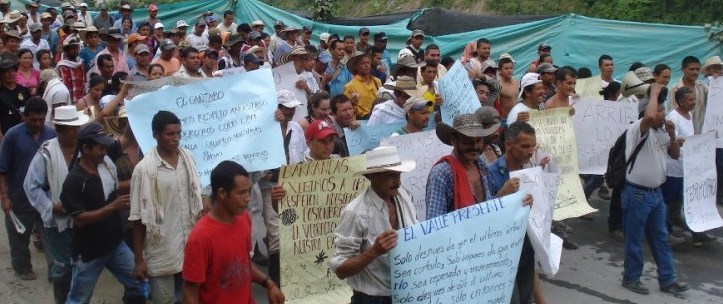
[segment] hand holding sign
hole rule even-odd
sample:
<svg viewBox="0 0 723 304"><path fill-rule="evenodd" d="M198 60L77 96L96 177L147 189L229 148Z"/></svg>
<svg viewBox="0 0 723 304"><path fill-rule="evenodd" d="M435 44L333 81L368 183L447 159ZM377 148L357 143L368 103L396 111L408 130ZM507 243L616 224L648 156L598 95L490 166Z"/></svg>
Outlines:
<svg viewBox="0 0 723 304"><path fill-rule="evenodd" d="M380 256L385 254L397 246L397 232L393 230L389 230L382 233L376 237L373 247L371 249L375 256Z"/></svg>

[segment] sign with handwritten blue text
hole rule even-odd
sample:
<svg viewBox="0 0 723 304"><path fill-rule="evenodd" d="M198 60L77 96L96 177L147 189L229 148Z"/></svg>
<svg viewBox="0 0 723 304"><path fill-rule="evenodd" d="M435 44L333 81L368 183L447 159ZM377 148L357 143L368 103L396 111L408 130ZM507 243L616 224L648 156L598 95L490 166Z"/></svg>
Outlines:
<svg viewBox="0 0 723 304"><path fill-rule="evenodd" d="M388 137L397 130L404 126L404 123L379 125L369 127L364 124L353 130L344 127L345 138L350 155L359 155L366 151L379 147L380 141L384 138Z"/></svg>
<svg viewBox="0 0 723 304"><path fill-rule="evenodd" d="M465 303L510 303L526 229L529 208L522 205L523 191L508 196L484 202L437 217L397 231L398 244L389 254L391 261L391 284L394 303L436 303L440 304Z"/></svg>
<svg viewBox="0 0 723 304"><path fill-rule="evenodd" d="M180 119L182 127L181 138L181 146L191 151L196 162L203 185L209 184L210 172L220 161L231 160L240 164L249 171L260 171L279 167L285 164L285 154L279 124L274 118L277 103L271 70L256 71L207 80L176 87L169 87L137 96L126 104L129 122L143 152L147 153L157 144L152 133L151 122L154 115L159 111L164 110L172 112Z"/></svg>
<svg viewBox="0 0 723 304"><path fill-rule="evenodd" d="M460 114L474 113L481 105L468 75L468 71L463 66L459 60L454 63L452 68L439 81L439 92L443 100L443 102L440 107L441 116L444 123L451 125L454 117Z"/></svg>

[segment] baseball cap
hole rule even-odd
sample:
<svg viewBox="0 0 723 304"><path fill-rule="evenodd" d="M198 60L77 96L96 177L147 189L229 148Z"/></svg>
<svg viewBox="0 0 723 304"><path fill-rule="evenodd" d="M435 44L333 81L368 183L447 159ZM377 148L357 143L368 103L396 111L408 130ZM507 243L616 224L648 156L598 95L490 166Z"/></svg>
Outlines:
<svg viewBox="0 0 723 304"><path fill-rule="evenodd" d="M517 63L516 62L512 56L512 55L508 53L504 53L500 55L500 59L506 58L510 59L513 63Z"/></svg>
<svg viewBox="0 0 723 304"><path fill-rule="evenodd" d="M134 48L134 52L135 54L148 53L150 54L150 50L148 46L146 44L142 43L140 44L139 44Z"/></svg>
<svg viewBox="0 0 723 304"><path fill-rule="evenodd" d="M375 34L374 35L374 39L375 41L379 41L388 40L388 37L387 37L385 32L379 32Z"/></svg>
<svg viewBox="0 0 723 304"><path fill-rule="evenodd" d="M361 27L359 31L359 35L369 34L370 32L371 31L367 28L365 27Z"/></svg>
<svg viewBox="0 0 723 304"><path fill-rule="evenodd" d="M246 54L245 54L243 58L244 62L250 62L254 63L258 65L263 65L264 63L264 61L260 59L255 55L251 52L250 52Z"/></svg>
<svg viewBox="0 0 723 304"><path fill-rule="evenodd" d="M176 48L176 46L174 42L172 40L168 39L164 39L161 43L160 46L161 50L172 50Z"/></svg>
<svg viewBox="0 0 723 304"><path fill-rule="evenodd" d="M81 3L80 6L82 8L87 8L88 7L87 3Z"/></svg>
<svg viewBox="0 0 723 304"><path fill-rule="evenodd" d="M147 36L143 36L139 34L135 33L129 35L127 39L128 44L130 44L139 41L144 41L148 38Z"/></svg>
<svg viewBox="0 0 723 304"><path fill-rule="evenodd" d="M554 73L558 70L556 67L549 63L542 63L538 65L537 70L536 69L537 74L550 73Z"/></svg>
<svg viewBox="0 0 723 304"><path fill-rule="evenodd" d="M121 9L127 10L131 10L132 9L130 5L129 4L125 4L121 6Z"/></svg>
<svg viewBox="0 0 723 304"><path fill-rule="evenodd" d="M305 33L312 33L312 30L310 26L303 26L302 28L302 32Z"/></svg>
<svg viewBox="0 0 723 304"><path fill-rule="evenodd" d="M302 105L302 103L298 101L294 93L289 90L284 89L277 91L277 95L276 93L278 104L283 106L287 108L294 108L300 105Z"/></svg>
<svg viewBox="0 0 723 304"><path fill-rule="evenodd" d="M481 66L481 71L484 73L487 69L491 68L495 70L499 69L498 68L497 64L492 60L488 59L483 62Z"/></svg>
<svg viewBox="0 0 723 304"><path fill-rule="evenodd" d="M199 18L195 24L195 26L206 26L206 24L205 20Z"/></svg>
<svg viewBox="0 0 723 304"><path fill-rule="evenodd" d="M107 135L103 128L103 126L98 123L94 122L83 126L78 130L77 137L78 141L85 140L91 140L99 144L106 145L106 146L111 144L115 141L111 137Z"/></svg>
<svg viewBox="0 0 723 304"><path fill-rule="evenodd" d="M543 50L549 50L547 51L551 50L551 46L545 43L538 45L538 51Z"/></svg>
<svg viewBox="0 0 723 304"><path fill-rule="evenodd" d="M253 32L249 33L248 38L250 40L257 40L262 39L261 35L260 33L256 31L251 31Z"/></svg>
<svg viewBox="0 0 723 304"><path fill-rule="evenodd" d="M178 20L176 23L176 28L187 27L189 26L186 22L185 20Z"/></svg>
<svg viewBox="0 0 723 304"><path fill-rule="evenodd" d="M259 20L254 20L251 24L252 27L259 26L264 26L264 25L263 21Z"/></svg>
<svg viewBox="0 0 723 304"><path fill-rule="evenodd" d="M164 29L164 24L163 26L162 22L157 22L154 26L155 29Z"/></svg>
<svg viewBox="0 0 723 304"><path fill-rule="evenodd" d="M420 29L417 29L413 31L410 37L422 36L426 36L425 35L424 31Z"/></svg>
<svg viewBox="0 0 723 304"><path fill-rule="evenodd" d="M307 128L305 133L305 137L307 140L320 139L324 139L330 136L334 136L338 135L332 125L325 120L320 119L318 120L314 120Z"/></svg>
<svg viewBox="0 0 723 304"><path fill-rule="evenodd" d="M422 109L426 107L430 107L434 104L432 103L434 102L425 100L419 97L411 97L405 102L403 106L404 110L405 113L409 113L412 110L418 110Z"/></svg>
<svg viewBox="0 0 723 304"><path fill-rule="evenodd" d="M523 98L524 94L524 88L531 85L541 82L539 73L526 73L522 78L520 82L520 87L521 89L519 94L519 98Z"/></svg>
<svg viewBox="0 0 723 304"><path fill-rule="evenodd" d="M320 36L320 41L322 41L326 43L328 43L328 40L330 36L330 34L325 32L326 33L321 33Z"/></svg>
<svg viewBox="0 0 723 304"><path fill-rule="evenodd" d="M41 26L38 22L31 24L29 28L29 32L33 32L42 30Z"/></svg>
<svg viewBox="0 0 723 304"><path fill-rule="evenodd" d="M286 27L285 23L279 20L278 19L275 23L274 27L276 28L278 27L282 27L282 28Z"/></svg>
<svg viewBox="0 0 723 304"><path fill-rule="evenodd" d="M108 5L104 2L103 2L99 4L98 7L99 10L106 10L108 9Z"/></svg>
<svg viewBox="0 0 723 304"><path fill-rule="evenodd" d="M212 15L207 17L206 18L205 22L207 23L216 22L219 20L215 17L217 16Z"/></svg>

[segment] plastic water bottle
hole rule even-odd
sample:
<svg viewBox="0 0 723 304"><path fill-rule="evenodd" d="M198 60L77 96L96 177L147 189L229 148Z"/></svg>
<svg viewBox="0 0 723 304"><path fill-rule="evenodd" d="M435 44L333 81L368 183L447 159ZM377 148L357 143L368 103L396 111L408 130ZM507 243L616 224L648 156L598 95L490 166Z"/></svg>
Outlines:
<svg viewBox="0 0 723 304"><path fill-rule="evenodd" d="M145 280L141 282L141 292L143 296L147 299L149 299L150 291L150 286L147 280Z"/></svg>

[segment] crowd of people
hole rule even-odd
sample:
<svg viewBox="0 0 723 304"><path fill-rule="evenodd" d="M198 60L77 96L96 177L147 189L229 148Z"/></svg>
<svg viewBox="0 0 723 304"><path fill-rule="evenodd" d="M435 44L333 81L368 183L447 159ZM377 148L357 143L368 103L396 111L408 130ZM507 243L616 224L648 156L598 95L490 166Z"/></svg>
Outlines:
<svg viewBox="0 0 723 304"><path fill-rule="evenodd" d="M723 65L718 56L702 61L690 55L680 65L683 77L668 90L672 68L662 63L650 68L635 62L621 81L614 79L614 58L603 53L598 59L599 75L593 76L589 68L554 65L550 44L540 44L534 62L517 63L509 52L492 58L493 42L483 38L468 43L460 59L443 55L438 45L426 44L423 30L412 30L405 47L393 56L387 51L387 34L361 27L356 37L321 32L319 41L311 41L312 28L287 26L282 20L269 25L259 20L238 20L232 11L202 13L190 26L186 21L158 20L158 6L149 4L147 19L133 21L131 4L123 0L113 14L105 3L98 3L98 14L90 14L85 3L41 10L37 2L28 3L24 12L9 9L9 1L0 0L0 142L0 199L5 216L13 270L23 280L37 280L30 258L30 242L45 252L55 303L89 303L101 271L107 268L124 287L123 303L251 303L253 282L267 288L270 303L284 303L280 274L278 203L287 194L278 181L278 169L251 173L235 162L223 161L211 172L210 185L201 184L193 155L180 145L182 124L177 115L163 110L155 114L150 127L157 145L144 153L139 147L125 111L132 83L166 77L197 78L222 77L224 70L236 69L244 72L292 64L299 79L295 86L305 94L307 116L294 121L296 110L303 105L291 90L278 90L275 119L280 123L287 163L296 164L350 156L343 129L398 123L404 125L389 136L422 132L434 119L438 140L454 149L431 168L426 189L426 219L519 191L520 181L508 172L536 166L546 167L551 157L534 162L538 145L529 112L571 106L580 95L576 92L577 79L599 78L599 99L639 103L640 119L627 128L625 158L635 159L620 186L608 190L601 175L581 175L585 196L610 200L609 235L624 243L625 261L622 286L641 295L651 292L640 282L643 266L642 241L647 239L658 268L660 290L680 296L689 287L676 279L671 247L691 240L696 247L717 240L707 233L689 231L682 213L683 177L681 147L686 137L701 134L707 104L708 82L720 76ZM354 290L350 303L391 303L389 251L397 245L395 230L418 223L411 197L400 185L400 173L415 170L415 162L403 161L395 147L380 147L366 152L366 170L358 173L370 180L370 186L342 210L335 234L336 251L328 267ZM476 112L457 115L450 125L440 121L440 107L444 102L437 84L458 59L466 70L481 107ZM545 303L531 244L526 236L510 303ZM251 229L263 224L267 226L268 276L250 261L254 246ZM567 234L573 229L563 221L553 223L553 232L564 238L564 249L573 250L578 246ZM264 221L252 224L248 209L260 205ZM718 149L715 166L723 174L723 150ZM518 63L527 68L519 80L513 74ZM534 198L527 195L522 204L533 204ZM718 175L719 204L722 180Z"/></svg>

